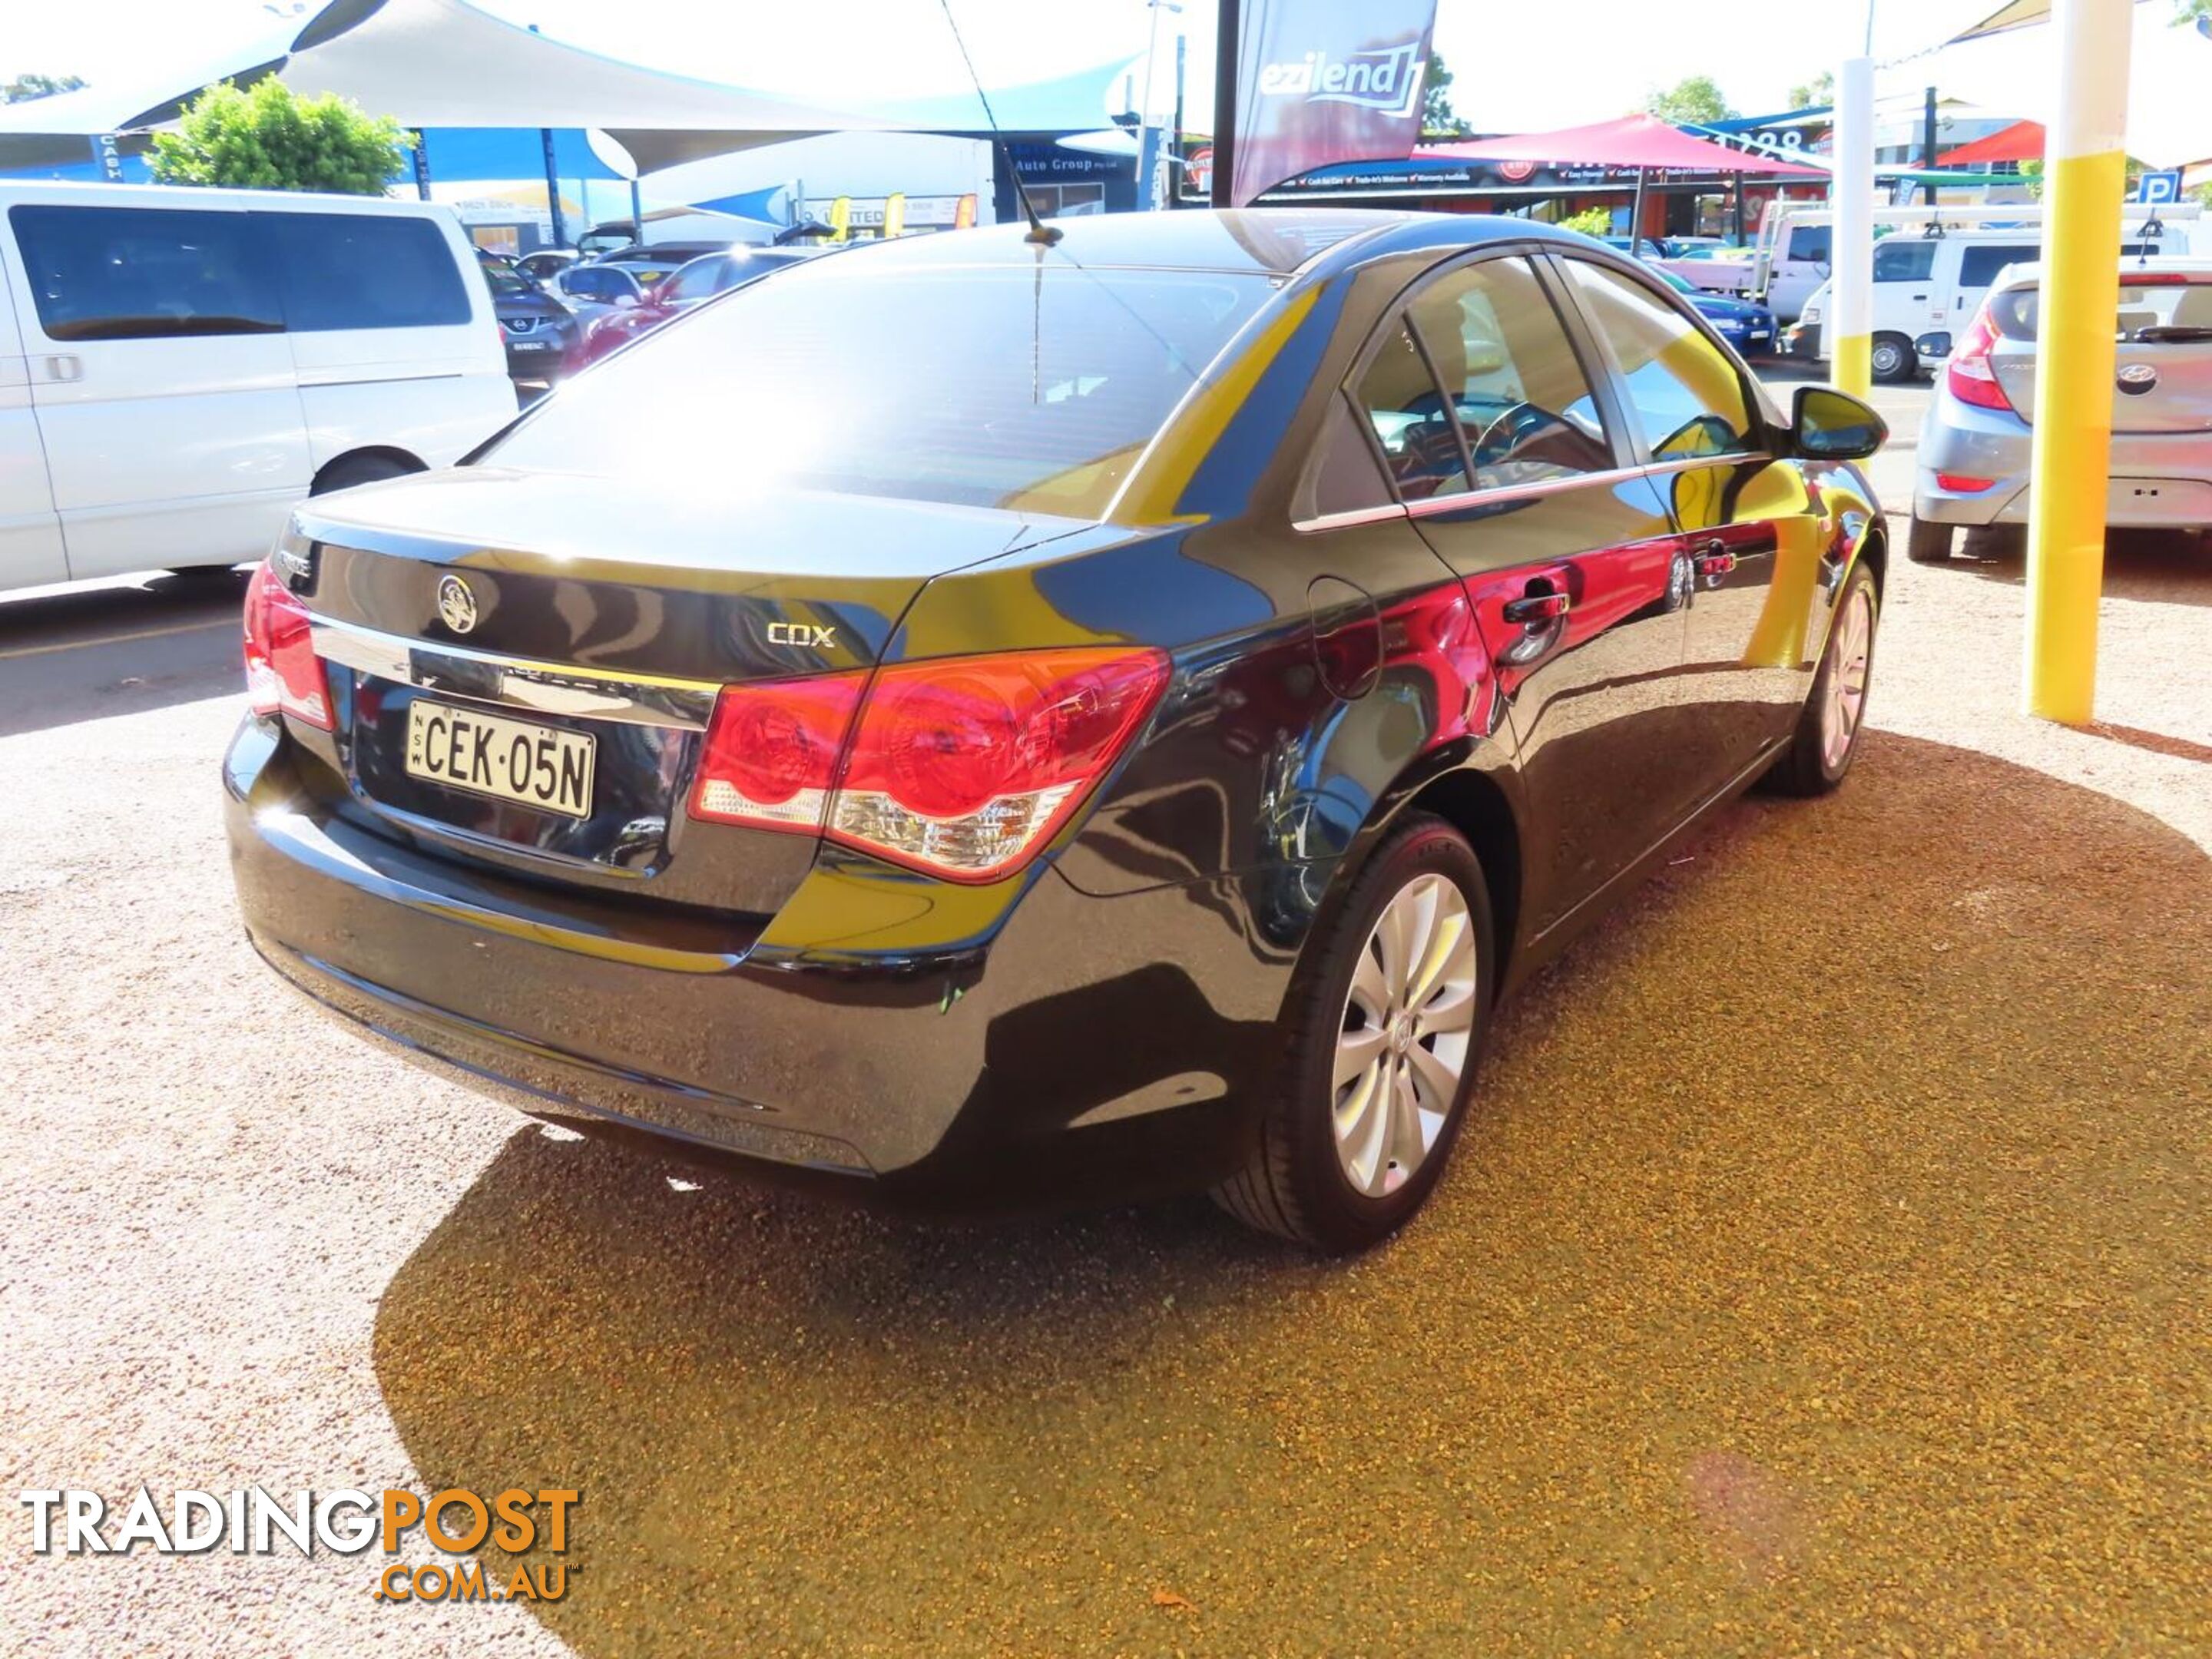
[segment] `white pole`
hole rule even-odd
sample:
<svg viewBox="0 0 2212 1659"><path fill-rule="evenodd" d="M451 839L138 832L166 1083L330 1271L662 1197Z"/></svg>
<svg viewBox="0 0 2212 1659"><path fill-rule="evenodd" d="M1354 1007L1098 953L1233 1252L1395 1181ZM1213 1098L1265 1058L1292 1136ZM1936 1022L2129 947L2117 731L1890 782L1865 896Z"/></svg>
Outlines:
<svg viewBox="0 0 2212 1659"><path fill-rule="evenodd" d="M1841 67L1837 86L1831 207L1831 299L1826 344L1835 385L1863 398L1871 389L1872 282L1874 185L1873 64L1869 56L1848 58Z"/></svg>
<svg viewBox="0 0 2212 1659"><path fill-rule="evenodd" d="M2092 720L2111 444L2132 13L2132 0L2053 0L2053 32L2061 73L2057 109L2048 131L2043 257L2031 469L2032 489L2028 546L2025 701L2027 713L2073 725Z"/></svg>
<svg viewBox="0 0 2212 1659"><path fill-rule="evenodd" d="M1139 134L1139 176L1137 179L1137 208L1142 211L1156 210L1164 205L1158 194L1159 141L1154 121L1152 100L1154 66L1160 9L1159 0L1149 0L1148 11L1150 19Z"/></svg>

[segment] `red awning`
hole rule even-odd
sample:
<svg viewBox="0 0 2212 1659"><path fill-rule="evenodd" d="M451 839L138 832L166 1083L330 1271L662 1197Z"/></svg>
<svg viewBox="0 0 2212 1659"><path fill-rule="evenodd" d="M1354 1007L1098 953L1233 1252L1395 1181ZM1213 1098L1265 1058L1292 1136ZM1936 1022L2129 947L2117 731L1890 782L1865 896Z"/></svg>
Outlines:
<svg viewBox="0 0 2212 1659"><path fill-rule="evenodd" d="M2045 155L2045 128L2035 121L2024 119L1954 149L1942 153L1937 159L1937 166L1946 166L2039 160Z"/></svg>
<svg viewBox="0 0 2212 1659"><path fill-rule="evenodd" d="M1826 177L1821 169L1800 167L1698 139L1653 116L1638 114L1610 122L1544 132L1431 146L1415 149L1414 159L1549 162L1570 165L1672 168L1701 173L1782 174L1802 177Z"/></svg>

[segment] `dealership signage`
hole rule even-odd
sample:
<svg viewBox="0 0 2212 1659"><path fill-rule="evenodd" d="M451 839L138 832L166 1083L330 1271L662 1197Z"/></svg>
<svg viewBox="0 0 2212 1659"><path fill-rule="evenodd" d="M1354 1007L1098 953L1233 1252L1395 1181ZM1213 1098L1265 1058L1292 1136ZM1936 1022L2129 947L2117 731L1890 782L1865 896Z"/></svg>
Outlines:
<svg viewBox="0 0 2212 1659"><path fill-rule="evenodd" d="M1233 197L1242 205L1282 181L1335 162L1410 155L1420 137L1423 78L1436 0L1365 0L1356 7L1337 0L1250 0L1243 13L1239 62Z"/></svg>

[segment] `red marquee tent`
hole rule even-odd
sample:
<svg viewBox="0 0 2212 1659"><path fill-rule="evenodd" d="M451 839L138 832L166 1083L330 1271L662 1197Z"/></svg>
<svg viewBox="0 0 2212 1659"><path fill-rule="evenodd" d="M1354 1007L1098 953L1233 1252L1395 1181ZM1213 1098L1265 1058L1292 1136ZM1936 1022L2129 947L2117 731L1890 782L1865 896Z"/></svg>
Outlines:
<svg viewBox="0 0 2212 1659"><path fill-rule="evenodd" d="M1528 161L1691 170L1703 173L1768 174L1826 178L1824 170L1795 165L1698 139L1650 114L1638 114L1609 122L1538 133L1430 146L1415 150L1415 157L1491 161Z"/></svg>
<svg viewBox="0 0 2212 1659"><path fill-rule="evenodd" d="M2039 160L2045 155L2045 130L2040 123L2025 119L1939 155L1937 165L1948 166Z"/></svg>

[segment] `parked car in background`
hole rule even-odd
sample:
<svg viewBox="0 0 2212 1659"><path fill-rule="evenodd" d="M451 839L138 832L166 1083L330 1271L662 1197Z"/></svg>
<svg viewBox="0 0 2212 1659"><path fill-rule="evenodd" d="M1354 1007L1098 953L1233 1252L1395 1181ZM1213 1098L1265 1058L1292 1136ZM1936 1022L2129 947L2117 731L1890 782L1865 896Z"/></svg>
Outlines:
<svg viewBox="0 0 2212 1659"><path fill-rule="evenodd" d="M2032 264L2013 266L1991 291L1946 359L1918 445L1909 557L1924 564L1948 560L1963 526L1970 550L1994 556L2022 551L2027 520L2041 268ZM2130 259L2122 267L2106 523L2115 527L2212 528L2212 260L2192 256Z"/></svg>
<svg viewBox="0 0 2212 1659"><path fill-rule="evenodd" d="M258 191L0 181L0 588L105 576L150 567L224 567L265 553L301 498L453 461L514 416L517 396L506 372L491 301L452 210L421 202Z"/></svg>
<svg viewBox="0 0 2212 1659"><path fill-rule="evenodd" d="M1853 763L1875 647L1887 532L1856 460L1883 441L1879 416L1831 388L1799 387L1788 416L1674 290L1589 239L1519 219L1279 209L1087 217L1045 249L1015 225L894 240L798 265L727 295L580 377L459 468L303 508L254 587L246 650L252 702L222 769L230 859L249 939L275 972L386 1039L539 1115L871 1188L984 1205L1209 1188L1246 1222L1327 1250L1371 1245L1411 1218L1434 1188L1469 1104L1492 1006L1661 863L1684 830L1758 780L1803 796L1835 789Z"/></svg>
<svg viewBox="0 0 2212 1659"><path fill-rule="evenodd" d="M1772 356L1779 348L1778 324L1768 308L1753 302L1699 289L1669 268L1653 266L1656 274L1686 299L1733 347L1747 357Z"/></svg>
<svg viewBox="0 0 2212 1659"><path fill-rule="evenodd" d="M2039 226L2009 229L1954 228L1936 236L1895 231L1875 242L1873 258L1872 374L1878 382L1908 380L1927 366L1917 345L1923 336L1963 328L2006 267L2039 258ZM1807 301L1798 323L1784 337L1790 356L1821 360L1828 355L1821 327L1832 307L1832 283L1825 282ZM2159 243L2132 242L2124 245L2123 253L2136 258L2156 252Z"/></svg>
<svg viewBox="0 0 2212 1659"><path fill-rule="evenodd" d="M634 241L606 250L596 257L599 263L646 263L672 270L695 258L745 247L751 245L726 240L704 241L694 240L641 243Z"/></svg>
<svg viewBox="0 0 2212 1659"><path fill-rule="evenodd" d="M519 258L513 263L524 274L542 283L549 282L580 258L575 250L553 248L538 250Z"/></svg>
<svg viewBox="0 0 2212 1659"><path fill-rule="evenodd" d="M557 295L518 270L501 268L487 263L483 270L491 292L510 374L518 381L551 382L563 373L581 337L582 327L574 311Z"/></svg>
<svg viewBox="0 0 2212 1659"><path fill-rule="evenodd" d="M786 267L815 257L805 250L739 247L694 258L658 283L635 304L609 311L594 319L582 337L579 355L580 364L593 362L691 307Z"/></svg>
<svg viewBox="0 0 2212 1659"><path fill-rule="evenodd" d="M609 313L641 304L654 288L680 266L643 261L627 261L618 264L583 263L564 271L554 279L553 289L579 317L582 333L587 334L591 323Z"/></svg>

